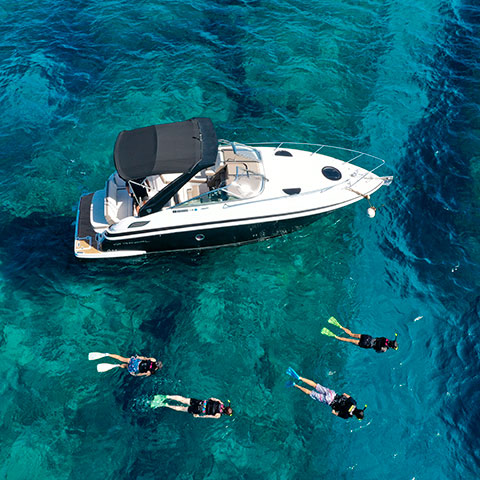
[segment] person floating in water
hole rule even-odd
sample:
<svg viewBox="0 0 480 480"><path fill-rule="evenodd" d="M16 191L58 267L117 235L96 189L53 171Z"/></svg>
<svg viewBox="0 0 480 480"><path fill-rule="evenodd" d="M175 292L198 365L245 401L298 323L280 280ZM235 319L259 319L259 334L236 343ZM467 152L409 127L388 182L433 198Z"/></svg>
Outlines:
<svg viewBox="0 0 480 480"><path fill-rule="evenodd" d="M154 374L163 366L162 362L158 361L154 358L145 357L136 355L129 358L114 354L105 353L91 352L89 355L89 360L96 360L101 358L108 357L118 360L123 363L115 364L102 363L97 365L97 371L101 372L105 372L114 368L126 368L129 373L134 376L149 376Z"/></svg>
<svg viewBox="0 0 480 480"><path fill-rule="evenodd" d="M229 404L225 405L221 400L212 397L206 400L200 400L192 398L188 398L177 395L156 395L151 404L151 408L163 407L167 407L177 411L190 413L197 418L214 418L218 419L223 415L233 416L233 410ZM182 404L184 405L171 405L168 401L171 400Z"/></svg>
<svg viewBox="0 0 480 480"><path fill-rule="evenodd" d="M285 372L296 380L294 381L300 381L314 388L311 390L299 385L292 381L288 382L287 386L294 386L315 400L328 405L332 408L332 413L337 416L344 419L348 419L354 416L360 420L364 419L364 411L367 406L362 409L358 409L356 401L351 396L344 393L341 395L332 390L325 387L311 380L301 377L290 367Z"/></svg>
<svg viewBox="0 0 480 480"><path fill-rule="evenodd" d="M384 353L390 348L398 351L397 333L394 340L390 340L384 337L373 338L371 335L353 333L347 328L342 326L333 316L327 321L331 324L336 326L353 338L347 338L338 336L326 328L322 329L321 333L327 336L335 337L337 340L352 343L362 348L369 349L373 348L378 353Z"/></svg>

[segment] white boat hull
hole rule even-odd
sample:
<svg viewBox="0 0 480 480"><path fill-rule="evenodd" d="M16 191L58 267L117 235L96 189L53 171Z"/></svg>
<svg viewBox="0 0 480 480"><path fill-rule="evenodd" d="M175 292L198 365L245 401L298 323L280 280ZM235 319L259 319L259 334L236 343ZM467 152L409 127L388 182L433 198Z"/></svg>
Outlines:
<svg viewBox="0 0 480 480"><path fill-rule="evenodd" d="M252 198L242 200L213 202L189 201L163 209L158 212L140 217L131 215L109 226L103 227L92 220L99 216L94 210L93 194L90 194L90 205L86 206L88 200L83 197L84 207L80 205L77 223L75 255L81 258L106 258L132 256L156 252L170 252L209 249L230 245L238 245L263 240L292 232L312 223L321 215L367 198L386 183L386 179L349 162L345 162L332 157L301 150L282 149L283 154L278 156L278 148L266 147L255 147L262 159L266 180L261 192ZM341 173L341 179L331 180L323 172L326 165ZM102 196L100 191L95 194L96 198ZM80 233L83 224L83 238Z"/></svg>

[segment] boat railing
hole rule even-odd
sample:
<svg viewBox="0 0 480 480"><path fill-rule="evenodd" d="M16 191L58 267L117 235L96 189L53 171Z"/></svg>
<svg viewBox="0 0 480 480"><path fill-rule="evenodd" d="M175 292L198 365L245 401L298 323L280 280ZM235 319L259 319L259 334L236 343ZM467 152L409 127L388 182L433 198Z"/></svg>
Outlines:
<svg viewBox="0 0 480 480"><path fill-rule="evenodd" d="M235 147L248 147L254 149L257 147L274 147L276 151L282 148L288 149L289 146L294 149L307 151L312 155L320 153L329 156L346 163L352 163L364 169L365 173L356 178L353 183L351 179L345 180L347 183L347 188L351 189L357 183L383 166L386 162L381 158L367 153L352 149L324 144L316 144L296 142L250 142L246 143L230 142L223 139L218 142L223 145L231 145L235 143ZM329 186L301 193L300 195L311 195L325 192L332 189L345 188L345 182L342 181ZM371 164L366 168L358 164L359 159L367 160ZM328 148L338 153L328 155ZM387 182L390 177L378 177ZM372 168L371 161L376 162ZM337 156L339 151L342 157ZM277 197L279 199L288 197Z"/></svg>
<svg viewBox="0 0 480 480"><path fill-rule="evenodd" d="M254 151L251 156L244 154L241 149L243 148L248 151L251 151L255 149L251 145L242 143L229 141L224 139L219 139L218 143L224 146L230 146L235 155L248 161L252 161L261 162L260 158L257 152Z"/></svg>
<svg viewBox="0 0 480 480"><path fill-rule="evenodd" d="M354 164L364 169L365 173L361 175L353 182L349 181L348 187L351 188L363 179L383 166L386 162L381 158L367 153L352 149L324 144L315 144L296 142L287 142L250 142L245 145L253 147L274 147L276 151L282 148L288 148L288 146L309 152L311 156L321 153L327 156L333 156L328 154L328 149L332 149L336 152L339 152L346 158L332 157L349 164L355 162ZM320 189L316 192L337 188L341 185L344 185L344 182L339 182L338 184ZM370 164L366 167L359 164L358 160L362 158L368 160ZM371 168L371 161L375 161L375 166Z"/></svg>
<svg viewBox="0 0 480 480"><path fill-rule="evenodd" d="M362 177L374 172L383 166L386 162L381 158L367 153L352 149L324 144L315 144L296 142L287 142L250 142L244 145L255 147L255 146L262 147L274 147L276 151L282 148L288 148L288 146L294 146L294 148L309 151L311 155L317 154L321 152L325 149L331 149L346 154L347 157L352 157L347 159L337 158L347 163L351 163L362 158L370 161L372 160L377 164L372 168L366 168L367 172Z"/></svg>

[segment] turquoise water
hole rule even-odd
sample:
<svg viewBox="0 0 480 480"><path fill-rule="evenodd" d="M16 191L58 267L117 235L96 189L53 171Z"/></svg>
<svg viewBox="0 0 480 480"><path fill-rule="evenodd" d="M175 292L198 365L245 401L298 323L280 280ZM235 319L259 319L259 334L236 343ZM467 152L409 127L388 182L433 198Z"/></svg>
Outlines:
<svg viewBox="0 0 480 480"><path fill-rule="evenodd" d="M0 409L0 477L9 479L301 479L305 478L477 479L480 473L479 410L480 242L479 6L464 1L297 1L165 2L17 1L0 4L0 106L1 231L0 240L0 359L4 365ZM241 141L311 141L358 149L385 158L396 182L375 194L378 216L370 221L363 203L337 211L295 234L253 245L188 255L158 256L120 261L81 263L72 256L76 204L81 193L100 189L113 168L112 147L119 130L200 116L211 116L220 138ZM369 405L364 422L338 420L325 407L284 386L286 366ZM231 399L236 416L218 421L200 420L167 409L149 409L148 402L156 393ZM98 374L86 355L91 351L153 355L165 362L160 376L137 380L117 371ZM391 336L398 331L400 350L378 356L319 334L331 314L357 332Z"/></svg>

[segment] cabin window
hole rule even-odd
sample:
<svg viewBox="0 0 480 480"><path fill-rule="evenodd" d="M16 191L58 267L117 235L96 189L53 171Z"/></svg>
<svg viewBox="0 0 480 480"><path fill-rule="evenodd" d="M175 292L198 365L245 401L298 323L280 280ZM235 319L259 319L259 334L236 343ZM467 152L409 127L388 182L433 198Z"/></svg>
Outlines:
<svg viewBox="0 0 480 480"><path fill-rule="evenodd" d="M341 179L342 175L340 171L336 168L331 166L327 166L322 169L322 174L328 179L333 181L337 181Z"/></svg>
<svg viewBox="0 0 480 480"><path fill-rule="evenodd" d="M150 222L148 221L138 221L130 224L128 228L137 228L142 227L148 224Z"/></svg>
<svg viewBox="0 0 480 480"><path fill-rule="evenodd" d="M282 191L288 195L292 195L299 194L301 192L301 188L286 188Z"/></svg>
<svg viewBox="0 0 480 480"><path fill-rule="evenodd" d="M285 150L280 150L275 152L275 156L282 156L289 157L293 157L293 155L289 152Z"/></svg>

